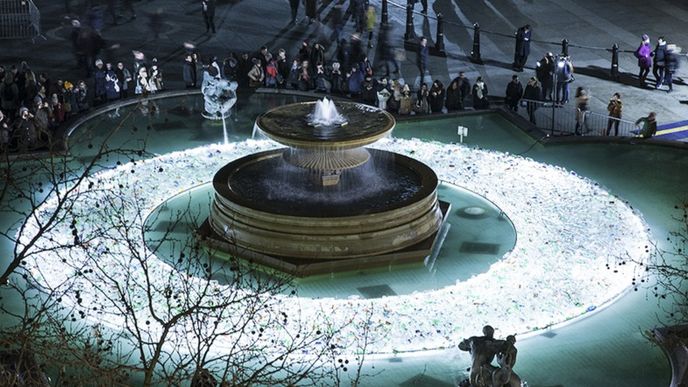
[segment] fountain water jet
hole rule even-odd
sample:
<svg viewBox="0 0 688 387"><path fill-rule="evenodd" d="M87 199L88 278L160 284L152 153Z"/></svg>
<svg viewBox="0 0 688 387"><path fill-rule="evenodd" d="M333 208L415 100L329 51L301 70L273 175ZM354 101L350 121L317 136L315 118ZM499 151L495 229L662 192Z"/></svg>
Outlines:
<svg viewBox="0 0 688 387"><path fill-rule="evenodd" d="M308 115L308 124L312 126L323 126L327 127L338 126L343 126L347 124L346 118L338 112L334 102L326 97L321 100L316 101L314 111Z"/></svg>

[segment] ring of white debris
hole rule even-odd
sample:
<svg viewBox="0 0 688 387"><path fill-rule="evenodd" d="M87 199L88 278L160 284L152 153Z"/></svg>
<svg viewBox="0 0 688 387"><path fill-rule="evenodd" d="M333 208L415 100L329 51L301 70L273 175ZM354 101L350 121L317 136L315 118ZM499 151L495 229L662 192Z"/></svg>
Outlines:
<svg viewBox="0 0 688 387"><path fill-rule="evenodd" d="M501 334L529 333L581 316L612 301L630 287L638 268L633 262L642 262L647 256L648 230L642 218L627 205L594 182L562 168L503 153L417 140L386 139L378 142L375 147L411 156L425 163L435 170L440 179L462 186L484 196L504 211L512 221L518 236L514 249L483 273L444 288L376 299L314 299L285 295L275 295L280 303L280 310L298 315L317 326L319 319L327 318L330 323L344 322L355 313L372 312L369 329L375 340L365 349L369 353L392 353L454 347L461 339L479 333L483 325L492 324ZM276 142L247 140L223 145L211 145L164 155L95 174L91 180L98 182L93 191L105 195L120 185L127 187L126 192L139 193L144 214L137 216L142 220L167 199L185 190L211 180L215 172L229 161L252 153L277 147ZM64 254L45 252L26 263L37 282L48 288L56 288L72 277L80 259L87 263L88 258L82 248L73 248L69 257L70 266L63 264ZM73 211L93 215L88 219L79 219L79 226L83 234L92 222L101 222L97 211L89 211L99 199L99 194L90 194L76 202ZM65 293L61 302L77 306L77 296L84 303L98 303L90 282L82 280L75 278L78 296L72 291ZM85 312L86 318L115 328L123 326L123 317L106 305L99 305L99 313ZM162 259L149 262L150 272L164 287L173 268ZM33 236L41 219L50 215L56 202L50 199L30 221L23 238ZM49 240L67 242L73 239L72 230L66 224L50 233ZM344 348L360 334L357 324L344 331L340 342ZM108 254L99 259L116 259L117 254ZM145 249L145 243L138 241L140 249ZM108 261L99 263L108 268ZM144 291L134 287L131 292Z"/></svg>

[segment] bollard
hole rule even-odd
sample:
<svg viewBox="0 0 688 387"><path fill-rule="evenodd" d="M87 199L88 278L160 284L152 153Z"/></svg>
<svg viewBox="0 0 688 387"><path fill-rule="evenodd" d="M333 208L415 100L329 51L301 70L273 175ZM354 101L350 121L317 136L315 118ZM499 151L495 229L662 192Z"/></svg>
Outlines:
<svg viewBox="0 0 688 387"><path fill-rule="evenodd" d="M562 49L562 55L565 56L569 56L568 49L569 44L568 40L564 38L561 43Z"/></svg>
<svg viewBox="0 0 688 387"><path fill-rule="evenodd" d="M479 64L484 64L481 58L480 49L480 27L478 23L474 23L473 28L474 26L473 47L471 52L471 56L470 58L471 62Z"/></svg>
<svg viewBox="0 0 688 387"><path fill-rule="evenodd" d="M618 44L614 43L612 47L612 51L611 72L611 76L612 80L618 81L619 79L619 72L618 55L618 51L619 49Z"/></svg>
<svg viewBox="0 0 688 387"><path fill-rule="evenodd" d="M388 0L382 0L381 13L381 23L384 27L388 25L388 16L389 18L388 11Z"/></svg>
<svg viewBox="0 0 688 387"><path fill-rule="evenodd" d="M434 49L434 54L438 56L446 56L444 41L443 24L443 17L442 13L437 13L437 31L435 44Z"/></svg>
<svg viewBox="0 0 688 387"><path fill-rule="evenodd" d="M414 40L416 36L415 35L413 17L413 3L409 2L407 5L406 12L406 29L404 39L406 41Z"/></svg>

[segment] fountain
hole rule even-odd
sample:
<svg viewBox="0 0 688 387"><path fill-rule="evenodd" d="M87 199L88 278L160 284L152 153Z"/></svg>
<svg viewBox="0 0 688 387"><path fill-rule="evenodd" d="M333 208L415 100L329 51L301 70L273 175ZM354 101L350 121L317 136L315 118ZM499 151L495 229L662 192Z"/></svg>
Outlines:
<svg viewBox="0 0 688 387"><path fill-rule="evenodd" d="M308 124L312 126L324 126L328 127L333 126L342 126L347 124L346 118L341 114L337 110L334 102L325 97L322 100L316 101L314 112L308 115Z"/></svg>
<svg viewBox="0 0 688 387"><path fill-rule="evenodd" d="M329 100L280 106L259 116L255 124L266 136L288 147L254 154L230 162L216 173L213 180L215 195L209 218L199 231L206 244L223 255L235 256L299 276L303 276L412 262L422 262L430 253L449 205L439 201L437 195L438 179L433 170L416 160L399 154L363 147L389 134L395 126L395 120L389 113L373 107L350 102L334 104Z"/></svg>
<svg viewBox="0 0 688 387"><path fill-rule="evenodd" d="M224 141L225 145L229 142L229 138L226 123L226 119L231 113L231 109L235 104L237 99L236 90L238 85L237 82L216 78L211 76L207 73L205 73L201 89L205 101L204 108L203 117L212 120L222 120L223 128Z"/></svg>

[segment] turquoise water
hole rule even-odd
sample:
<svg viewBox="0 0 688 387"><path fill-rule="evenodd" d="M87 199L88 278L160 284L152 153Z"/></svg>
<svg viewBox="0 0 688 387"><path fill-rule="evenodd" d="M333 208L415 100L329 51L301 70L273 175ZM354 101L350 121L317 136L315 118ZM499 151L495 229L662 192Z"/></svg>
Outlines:
<svg viewBox="0 0 688 387"><path fill-rule="evenodd" d="M540 145L496 113L474 116L450 117L436 120L399 122L393 136L445 142L457 142L456 127L460 125L469 127L469 136L463 139L466 145L524 155L538 161L559 165L596 181L643 213L654 238L660 246L668 233L678 228L673 207L688 194L688 158L685 150L649 145L594 144ZM518 341L519 357L515 370L532 386L668 386L671 370L661 350L651 345L642 335L642 331L657 325L662 314L653 298L643 290L627 294L607 308L586 318L543 335ZM199 112L201 104L198 97L157 100L159 114L143 114L140 107L121 108L118 117L101 116L78 128L70 140L75 161L86 160L95 151L89 145L99 144L111 128L121 125L107 143L111 146L145 147L151 156L223 141L222 124L201 119ZM442 386L453 385L465 375L469 358L455 349L397 358L370 360L363 373L378 375L364 380L364 384L373 386L404 385ZM391 288L403 294L412 288L409 279L398 278L395 273L370 273L363 282L349 275L300 282L301 294L343 296L360 293L357 289L382 279ZM462 229L472 229L485 241L495 240L495 223L469 224L455 212L463 207L453 187L444 187L440 193L455 200L449 238L440 253L435 273L424 273L424 286L440 286L450 277L444 278L443 255L459 250L460 237L477 237L472 235L458 235ZM297 101L296 97L273 95L254 95L238 101L238 115L227 121L231 141L241 141L251 136L255 116L271 107ZM454 272L452 276L468 276L482 271L501 254L501 250L496 254L470 256L460 272ZM194 197L200 212L210 192L202 186ZM4 216L0 223L6 227L15 219ZM1 247L5 254L12 248L5 240ZM418 267L399 271L420 272Z"/></svg>
<svg viewBox="0 0 688 387"><path fill-rule="evenodd" d="M353 296L365 298L375 298L386 295L404 294L441 288L469 278L474 275L487 271L489 266L513 248L516 241L516 231L508 217L495 205L482 197L460 187L447 183L441 183L438 192L439 198L452 206L446 217L446 236L439 252L431 261L376 269L309 277L296 280L294 286L300 296L316 298L320 297L347 298ZM151 213L146 224L151 231L148 236L150 241L171 240L193 235L195 225L184 222L177 223L180 212L192 212L192 219L207 219L213 191L211 184L206 184L172 197ZM159 256L164 257L179 247L176 241L159 248ZM469 208L477 208L485 212L474 217L465 211Z"/></svg>

